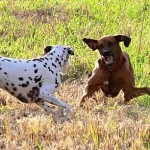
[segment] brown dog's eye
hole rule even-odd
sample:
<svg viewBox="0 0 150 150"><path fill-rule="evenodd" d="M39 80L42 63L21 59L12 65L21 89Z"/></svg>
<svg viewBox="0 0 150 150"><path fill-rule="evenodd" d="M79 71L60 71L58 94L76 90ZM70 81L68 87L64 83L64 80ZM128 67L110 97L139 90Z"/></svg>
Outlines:
<svg viewBox="0 0 150 150"><path fill-rule="evenodd" d="M103 49L104 47L104 45L100 44L98 48L99 49Z"/></svg>
<svg viewBox="0 0 150 150"><path fill-rule="evenodd" d="M108 41L108 47L110 47L114 45L115 43L111 41Z"/></svg>

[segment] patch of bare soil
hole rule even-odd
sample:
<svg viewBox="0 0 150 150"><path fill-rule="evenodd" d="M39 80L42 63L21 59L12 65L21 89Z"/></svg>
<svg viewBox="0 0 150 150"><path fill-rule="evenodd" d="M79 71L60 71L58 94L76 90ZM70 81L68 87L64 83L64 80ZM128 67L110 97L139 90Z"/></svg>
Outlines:
<svg viewBox="0 0 150 150"><path fill-rule="evenodd" d="M41 9L37 10L29 11L31 10L24 11L20 12L22 11L13 11L12 14L19 20L23 20L30 21L39 22L46 23L55 24L57 22L64 22L64 23L69 21L70 20L70 16L69 16L68 12L61 8L51 7L50 9L44 10Z"/></svg>

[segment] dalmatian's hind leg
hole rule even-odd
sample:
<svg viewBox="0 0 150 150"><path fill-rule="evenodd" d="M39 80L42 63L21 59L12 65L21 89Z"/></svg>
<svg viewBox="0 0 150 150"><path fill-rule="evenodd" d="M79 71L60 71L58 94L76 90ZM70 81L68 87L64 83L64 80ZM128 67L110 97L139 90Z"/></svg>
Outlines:
<svg viewBox="0 0 150 150"><path fill-rule="evenodd" d="M43 101L39 101L35 103L41 108L48 113L52 113L52 107L49 106L47 102Z"/></svg>

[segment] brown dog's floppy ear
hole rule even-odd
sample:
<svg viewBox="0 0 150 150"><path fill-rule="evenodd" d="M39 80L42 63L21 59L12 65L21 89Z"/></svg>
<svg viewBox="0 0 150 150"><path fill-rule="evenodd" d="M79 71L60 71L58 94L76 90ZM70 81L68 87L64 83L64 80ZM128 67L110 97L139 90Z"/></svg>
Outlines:
<svg viewBox="0 0 150 150"><path fill-rule="evenodd" d="M90 48L94 51L97 49L97 40L91 39L83 38L83 40L89 47Z"/></svg>
<svg viewBox="0 0 150 150"><path fill-rule="evenodd" d="M131 41L131 38L129 36L125 35L116 35L114 36L117 41L119 42L123 41L125 46L128 47Z"/></svg>
<svg viewBox="0 0 150 150"><path fill-rule="evenodd" d="M44 50L44 54L47 54L52 48L52 46L46 46Z"/></svg>

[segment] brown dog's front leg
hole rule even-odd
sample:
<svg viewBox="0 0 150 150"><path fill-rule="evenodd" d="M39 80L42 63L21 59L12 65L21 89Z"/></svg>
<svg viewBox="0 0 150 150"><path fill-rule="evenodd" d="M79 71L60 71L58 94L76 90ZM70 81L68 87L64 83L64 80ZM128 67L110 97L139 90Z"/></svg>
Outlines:
<svg viewBox="0 0 150 150"><path fill-rule="evenodd" d="M95 85L87 84L85 87L82 98L81 99L80 104L81 106L84 101L85 103L85 99L92 96L96 91L99 91L100 87Z"/></svg>
<svg viewBox="0 0 150 150"><path fill-rule="evenodd" d="M124 93L125 93L124 98L124 102L127 103L130 99L140 96L147 94L150 95L150 88L146 87L140 88L133 87L131 88L123 89Z"/></svg>

